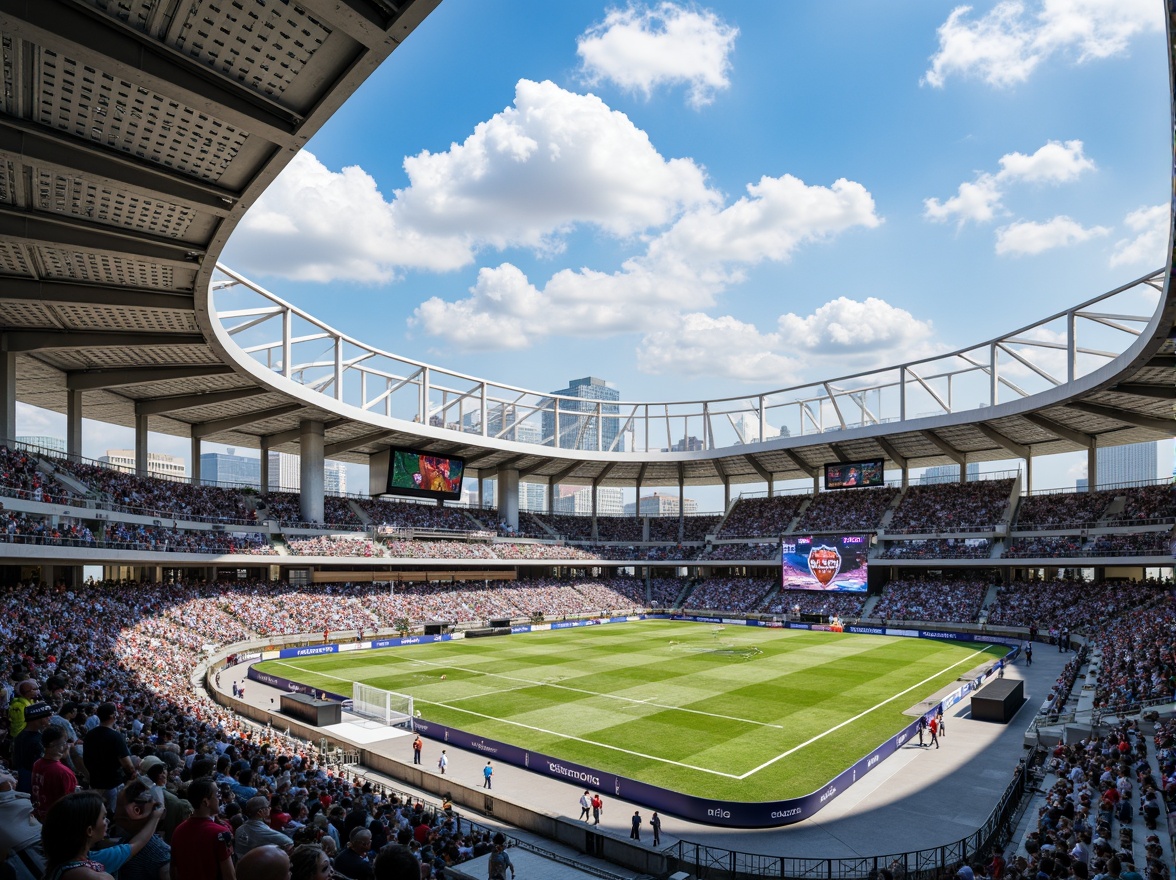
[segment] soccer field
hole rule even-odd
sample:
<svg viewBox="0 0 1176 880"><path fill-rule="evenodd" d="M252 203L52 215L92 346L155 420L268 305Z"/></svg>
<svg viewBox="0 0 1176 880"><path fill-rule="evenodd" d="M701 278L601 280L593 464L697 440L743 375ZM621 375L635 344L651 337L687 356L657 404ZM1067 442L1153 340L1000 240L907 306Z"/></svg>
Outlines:
<svg viewBox="0 0 1176 880"><path fill-rule="evenodd" d="M423 718L552 756L696 796L739 801L777 800L811 793L911 721L903 712L972 669L1002 657L1007 648L927 640L656 620L263 662L259 670L346 695L355 681L412 695Z"/></svg>

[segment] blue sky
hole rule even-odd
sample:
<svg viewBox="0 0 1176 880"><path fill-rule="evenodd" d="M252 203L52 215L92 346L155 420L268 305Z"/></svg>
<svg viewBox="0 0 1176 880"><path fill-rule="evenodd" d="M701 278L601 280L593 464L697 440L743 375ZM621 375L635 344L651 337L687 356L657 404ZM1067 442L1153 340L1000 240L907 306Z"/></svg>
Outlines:
<svg viewBox="0 0 1176 880"><path fill-rule="evenodd" d="M629 400L675 400L744 394L892 363L981 341L1105 291L1164 264L1171 155L1162 4L1157 0L1024 0L952 8L942 3L811 2L611 3L541 0L445 0L331 120L251 210L228 244L224 262L351 335L390 351L544 392L585 374L606 378ZM1064 485L1084 466L1065 461L1038 472L1038 485Z"/></svg>

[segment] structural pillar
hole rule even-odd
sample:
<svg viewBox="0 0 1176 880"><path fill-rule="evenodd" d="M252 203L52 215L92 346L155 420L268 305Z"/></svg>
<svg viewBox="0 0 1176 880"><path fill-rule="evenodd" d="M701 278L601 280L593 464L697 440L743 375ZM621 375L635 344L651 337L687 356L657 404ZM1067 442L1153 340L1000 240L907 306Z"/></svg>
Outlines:
<svg viewBox="0 0 1176 880"><path fill-rule="evenodd" d="M201 483L201 438L193 432L191 439L191 458L192 462L191 471L191 484L197 485Z"/></svg>
<svg viewBox="0 0 1176 880"><path fill-rule="evenodd" d="M723 510L725 515L730 507L730 482L729 478L724 477L723 481L724 497Z"/></svg>
<svg viewBox="0 0 1176 880"><path fill-rule="evenodd" d="M82 390L67 390L66 437L66 448L67 458L72 461L79 461L82 456L82 427L83 409Z"/></svg>
<svg viewBox="0 0 1176 880"><path fill-rule="evenodd" d="M304 522L324 523L324 423L318 420L302 420L300 424L300 512Z"/></svg>
<svg viewBox="0 0 1176 880"><path fill-rule="evenodd" d="M960 463L960 472L959 483L963 484L967 483L967 466L966 455Z"/></svg>
<svg viewBox="0 0 1176 880"><path fill-rule="evenodd" d="M512 529L517 531L519 523L519 474L517 469L498 470L497 479L497 488L499 517Z"/></svg>
<svg viewBox="0 0 1176 880"><path fill-rule="evenodd" d="M1092 437L1087 452L1087 476L1088 482L1087 491L1092 492L1097 491L1098 483L1097 441Z"/></svg>
<svg viewBox="0 0 1176 880"><path fill-rule="evenodd" d="M149 416L136 414L135 419L135 470L137 476L144 477L148 475L148 450Z"/></svg>
<svg viewBox="0 0 1176 880"><path fill-rule="evenodd" d="M683 541L685 530L684 523L684 472L681 466L679 466L678 477L679 523L678 534L678 540Z"/></svg>
<svg viewBox="0 0 1176 880"><path fill-rule="evenodd" d="M554 481L549 480L547 491L547 514L554 514L554 507L555 485Z"/></svg>
<svg viewBox="0 0 1176 880"><path fill-rule="evenodd" d="M903 464L901 468L901 491L905 492L909 487L909 468L907 464Z"/></svg>
<svg viewBox="0 0 1176 880"><path fill-rule="evenodd" d="M598 535L597 515L598 509L598 493L597 484L593 482L590 493L591 503L591 539L594 541L599 540Z"/></svg>
<svg viewBox="0 0 1176 880"><path fill-rule="evenodd" d="M16 353L4 351L0 353L0 421L0 428L3 432L3 439L7 444L15 441L17 431L16 420Z"/></svg>
<svg viewBox="0 0 1176 880"><path fill-rule="evenodd" d="M478 474L478 492L477 496L479 509L484 509L484 493L485 481L480 471Z"/></svg>
<svg viewBox="0 0 1176 880"><path fill-rule="evenodd" d="M1026 469L1025 494L1028 495L1032 493L1033 483L1033 465L1032 456L1031 454L1025 457Z"/></svg>
<svg viewBox="0 0 1176 880"><path fill-rule="evenodd" d="M268 438L263 436L260 441L259 482L259 490L263 495L268 493L270 488L269 444Z"/></svg>

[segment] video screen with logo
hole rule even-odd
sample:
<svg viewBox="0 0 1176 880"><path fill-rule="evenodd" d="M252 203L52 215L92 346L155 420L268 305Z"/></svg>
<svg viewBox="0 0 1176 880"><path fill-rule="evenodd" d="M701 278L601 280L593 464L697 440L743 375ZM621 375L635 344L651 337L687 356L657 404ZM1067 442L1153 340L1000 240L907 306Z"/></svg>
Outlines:
<svg viewBox="0 0 1176 880"><path fill-rule="evenodd" d="M869 537L859 535L840 535L827 537L800 536L784 538L782 544L782 588L786 590L807 590L866 593L867 589L867 560L869 548Z"/></svg>
<svg viewBox="0 0 1176 880"><path fill-rule="evenodd" d="M884 486L884 459L875 459L857 462L825 464L825 489L839 489Z"/></svg>
<svg viewBox="0 0 1176 880"><path fill-rule="evenodd" d="M461 497L464 460L460 459L434 455L419 451L391 449L386 494L457 500Z"/></svg>

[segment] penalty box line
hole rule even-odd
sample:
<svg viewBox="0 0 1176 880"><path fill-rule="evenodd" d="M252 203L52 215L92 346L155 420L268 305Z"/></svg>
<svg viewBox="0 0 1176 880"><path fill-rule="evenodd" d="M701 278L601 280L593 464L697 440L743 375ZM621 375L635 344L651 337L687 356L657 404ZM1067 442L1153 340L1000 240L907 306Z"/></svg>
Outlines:
<svg viewBox="0 0 1176 880"><path fill-rule="evenodd" d="M503 718L453 706L445 702L433 701L414 696L414 702L450 708L458 712L525 729L641 758L709 774L732 779L740 779L737 775L676 761L662 757L639 752L608 744ZM311 674L355 684L354 680L320 672L315 672ZM309 670L280 661L270 661L304 673ZM494 691L482 696L493 696Z"/></svg>
<svg viewBox="0 0 1176 880"><path fill-rule="evenodd" d="M818 741L841 728L854 722L895 700L924 685L954 668L987 652L983 651L977 651L925 679L873 706L782 753L736 778L745 779L802 749Z"/></svg>

